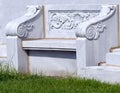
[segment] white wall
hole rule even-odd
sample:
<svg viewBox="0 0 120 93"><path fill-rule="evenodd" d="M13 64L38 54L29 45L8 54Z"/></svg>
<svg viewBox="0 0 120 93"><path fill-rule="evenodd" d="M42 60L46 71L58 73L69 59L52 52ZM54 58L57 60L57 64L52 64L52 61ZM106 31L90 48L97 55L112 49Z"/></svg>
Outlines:
<svg viewBox="0 0 120 93"><path fill-rule="evenodd" d="M120 1L120 0L0 0L0 37L6 36L5 35L5 29L4 29L6 24L10 21L24 14L26 10L26 6L28 5L39 4L37 5L44 4L114 4L112 3L116 4L118 3L119 5ZM0 43L2 39L3 40L1 37L0 41Z"/></svg>

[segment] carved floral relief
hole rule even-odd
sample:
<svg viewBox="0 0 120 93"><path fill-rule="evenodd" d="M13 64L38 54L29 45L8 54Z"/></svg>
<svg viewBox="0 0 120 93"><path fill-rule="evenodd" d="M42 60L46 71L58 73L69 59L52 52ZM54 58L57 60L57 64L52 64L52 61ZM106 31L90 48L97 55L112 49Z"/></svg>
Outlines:
<svg viewBox="0 0 120 93"><path fill-rule="evenodd" d="M50 31L55 30L69 30L76 29L79 24L81 24L81 23L86 21L92 18L93 18L99 14L99 11L93 11L93 9L91 14L91 11L86 12L82 11L84 12L80 11L71 11L73 12L69 11L65 12L65 11L49 12L50 16L49 21L49 29Z"/></svg>

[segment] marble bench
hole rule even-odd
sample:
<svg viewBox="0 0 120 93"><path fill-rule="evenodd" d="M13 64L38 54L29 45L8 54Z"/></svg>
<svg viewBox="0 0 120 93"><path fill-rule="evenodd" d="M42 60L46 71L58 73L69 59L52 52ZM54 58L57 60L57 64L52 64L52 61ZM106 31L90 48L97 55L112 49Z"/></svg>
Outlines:
<svg viewBox="0 0 120 93"><path fill-rule="evenodd" d="M118 6L116 5L42 5L38 6L28 6L28 10L26 14L21 17L14 20L8 23L6 27L7 45L7 55L9 62L10 66L12 66L16 68L19 72L26 73L35 73L48 75L53 76L71 75L80 76L84 73L83 69L86 67L95 66L97 66L99 62L105 61L105 56L111 47L115 47L118 46Z"/></svg>

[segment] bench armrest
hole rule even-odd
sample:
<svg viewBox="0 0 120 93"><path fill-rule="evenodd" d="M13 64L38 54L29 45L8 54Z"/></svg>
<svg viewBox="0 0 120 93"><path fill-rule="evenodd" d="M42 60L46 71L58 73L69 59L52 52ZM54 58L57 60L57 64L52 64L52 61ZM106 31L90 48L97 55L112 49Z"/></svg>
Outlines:
<svg viewBox="0 0 120 93"><path fill-rule="evenodd" d="M28 6L27 9L27 14L26 12L23 16L16 19L10 22L6 25L6 31L7 29L6 34L8 36L18 36L18 37L23 39L30 38L38 38L43 37L39 34L40 32L40 28L42 31L43 24L42 24L43 22L41 21L42 17L41 19L42 15L41 17L42 12L41 9L42 11L42 6L36 6L38 5L34 6L36 5L32 6ZM35 21L39 21L39 24L40 25L37 24L38 22ZM34 30L34 34L32 36L32 34ZM39 29L39 31L36 30Z"/></svg>
<svg viewBox="0 0 120 93"><path fill-rule="evenodd" d="M76 33L76 37L84 37L90 40L97 39L99 38L101 32L102 33L103 32L106 26L101 24L101 22L102 22L108 19L115 13L116 9L114 5L102 5L102 8L98 16L95 17L82 23L83 24L80 24L76 30L75 35Z"/></svg>

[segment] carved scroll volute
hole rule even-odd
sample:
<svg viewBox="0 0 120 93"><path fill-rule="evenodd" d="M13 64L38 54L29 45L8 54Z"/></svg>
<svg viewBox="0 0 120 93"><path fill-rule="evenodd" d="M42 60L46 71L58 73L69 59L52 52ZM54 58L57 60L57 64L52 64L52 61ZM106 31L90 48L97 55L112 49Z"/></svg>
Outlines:
<svg viewBox="0 0 120 93"><path fill-rule="evenodd" d="M34 25L32 23L28 22L27 22L23 24L20 24L17 30L17 35L22 38L26 38L31 30L32 32L34 28Z"/></svg>
<svg viewBox="0 0 120 93"><path fill-rule="evenodd" d="M30 31L33 31L34 27L34 25L31 20L34 20L32 19L37 18L35 17L41 13L41 8L43 7L39 6L28 6L27 9L27 13L21 17L12 21L7 24L6 29L7 30L6 35L9 36L17 36L21 38L27 38L27 36L28 36Z"/></svg>
<svg viewBox="0 0 120 93"><path fill-rule="evenodd" d="M76 37L84 37L90 40L94 40L99 38L101 32L102 33L103 32L106 27L106 26L102 24L102 22L108 19L114 14L116 10L115 6L111 5L105 5L107 6L102 6L102 8L98 16L96 16L96 17L84 22L80 24L76 30L75 35L76 33Z"/></svg>

